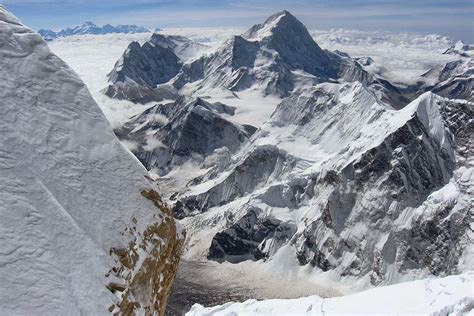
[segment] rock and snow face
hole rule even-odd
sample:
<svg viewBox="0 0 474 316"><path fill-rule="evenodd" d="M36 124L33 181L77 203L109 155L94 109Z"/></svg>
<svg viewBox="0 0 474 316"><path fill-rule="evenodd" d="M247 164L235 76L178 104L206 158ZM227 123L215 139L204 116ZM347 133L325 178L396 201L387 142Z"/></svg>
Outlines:
<svg viewBox="0 0 474 316"><path fill-rule="evenodd" d="M284 97L289 95L300 87L323 82L348 82L359 81L369 86L385 100L390 100L393 105L400 106L407 103L395 87L383 80L379 80L366 72L361 65L347 55L338 54L321 49L313 39L304 25L287 11L282 11L268 18L265 23L256 25L240 36L234 36L226 42L214 53L208 56L204 56L190 63L185 64L179 74L172 81L173 86L180 90L197 92L201 94L218 87L228 89L232 91L241 91L249 89L261 91L265 95L273 95Z"/></svg>
<svg viewBox="0 0 474 316"><path fill-rule="evenodd" d="M249 90L256 90L265 96L269 95L285 97L301 86L325 82L347 82L360 81L367 85L385 101L389 101L393 106L400 107L408 102L393 85L367 73L362 66L346 54L333 53L322 49L315 43L305 26L287 11L282 11L268 18L265 23L256 25L240 36L234 36L228 40L213 53L208 55L202 55L204 50L194 48L192 56L196 58L183 63L176 72L176 62L168 59L160 52L153 53L148 50L137 51L136 58L128 58L129 50L115 67L132 81L128 82L123 78L118 80L113 71L110 76L111 85L106 91L107 95L118 99L124 98L143 103L153 100L158 101L168 98L173 86L180 94L191 95L205 95L214 94L211 90L222 89L234 92ZM132 71L122 69L137 68L134 64L138 58L142 61L139 67L141 73L140 78L148 77L147 73L160 73L165 67L155 68L156 63L171 64L173 69L169 74L175 73L175 77L170 80L156 80L143 82L134 78L138 76ZM162 41L154 41L157 46L164 47L169 51L174 48L167 44L168 40L161 34ZM135 97L137 95L147 95L143 99ZM155 87L168 81L166 85ZM140 91L132 94L130 90ZM116 90L127 91L123 93Z"/></svg>
<svg viewBox="0 0 474 316"><path fill-rule="evenodd" d="M141 114L134 117L120 129L116 130L116 134L129 145L132 151L145 167L162 176L167 174L173 169L192 159L195 164L205 163L206 158L219 152L220 159L227 157L239 149L243 143L247 141L255 131L254 127L247 125L240 125L229 121L225 117L231 117L236 109L220 103L210 103L200 98L192 99L181 97L174 102L158 104L148 109Z"/></svg>
<svg viewBox="0 0 474 316"><path fill-rule="evenodd" d="M422 76L427 82L427 86L422 89L431 91L444 97L455 99L462 99L474 102L474 57L462 57L461 59L450 62L444 65L439 65L434 67Z"/></svg>
<svg viewBox="0 0 474 316"><path fill-rule="evenodd" d="M357 282L361 286L388 284L417 276L453 274L466 269L465 262L473 251L469 225L473 221L470 202L473 169L470 145L466 135L472 134L474 112L472 103L450 101L427 92L401 110L395 110L382 103L362 84L329 84L325 83L305 90L286 99L272 116L220 173L209 171L199 178L199 183L178 196L174 209L176 216L183 217L190 234L189 244L210 244L210 248L193 254L220 261L265 260L271 265L277 265L282 256L302 266L310 266L336 280L343 278ZM202 224L218 232L215 236L202 236Z"/></svg>
<svg viewBox="0 0 474 316"><path fill-rule="evenodd" d="M172 99L177 97L176 92L170 87L157 89L157 85L165 83L178 74L184 62L193 56L210 48L190 40L182 36L173 36L163 35L155 33L150 40L141 45L137 42L132 42L128 47L123 55L108 76L109 80L109 86L103 91L107 96L123 100L123 99L141 103L146 103L150 101L160 101L166 99Z"/></svg>
<svg viewBox="0 0 474 316"><path fill-rule="evenodd" d="M474 57L474 45L465 44L463 41L457 41L457 42L445 51L444 54L455 55L459 55L463 57Z"/></svg>
<svg viewBox="0 0 474 316"><path fill-rule="evenodd" d="M181 246L184 240L183 233L156 191L156 187L148 180L146 171L117 140L109 124L82 82L70 68L49 50L45 42L36 34L24 26L2 6L0 6L0 100L0 202L0 238L2 242L0 261L1 288L0 293L0 314L13 315L35 314L106 315L111 311L126 313L163 313L179 260Z"/></svg>
<svg viewBox="0 0 474 316"><path fill-rule="evenodd" d="M326 278L355 284L357 288L393 283L431 275L445 275L467 271L472 259L472 206L473 167L470 136L473 130L473 104L465 101L445 99L427 91L408 104L403 103L404 96L390 84L368 73L345 53L324 51L312 40L304 26L287 11L272 16L263 24L255 26L241 36L234 36L213 53L184 63L180 71L170 82L182 93L211 96L220 88L228 89L237 99L243 91L256 90L285 97L270 118L254 132L235 122L229 106L182 97L174 102L159 104L138 115L117 132L139 158L166 186L166 196L174 203L173 212L187 228L189 235L186 258L192 260L206 259L236 263L246 260L260 260L270 266L286 265L312 271ZM456 65L429 75L435 82L449 80L465 72ZM460 98L465 90L454 89L446 96ZM155 88L172 89L168 83Z"/></svg>
<svg viewBox="0 0 474 316"><path fill-rule="evenodd" d="M431 91L441 96L453 99L463 99L474 103L474 46L465 44L461 41L460 40L443 53L445 55L452 55L457 59L444 64L437 65L422 75L422 79L426 82L422 85L421 90L426 91Z"/></svg>
<svg viewBox="0 0 474 316"><path fill-rule="evenodd" d="M113 26L109 24L100 27L89 21L81 25L75 27L69 28L56 32L52 30L48 30L42 29L37 32L42 36L45 41L51 41L57 38L78 35L93 34L91 35L107 34L122 33L126 34L131 33L145 33L150 31L146 28L134 25L121 25Z"/></svg>
<svg viewBox="0 0 474 316"><path fill-rule="evenodd" d="M197 304L185 315L190 316L197 316L204 315L208 316L233 315L345 315L352 314L415 315L462 315L472 312L474 301L472 294L474 286L474 274L470 272L456 276L450 276L445 278L408 282L381 288L373 289L352 295L325 299L315 296L289 300L265 300L261 301L251 300L241 303L228 303L221 306L210 307L206 308Z"/></svg>

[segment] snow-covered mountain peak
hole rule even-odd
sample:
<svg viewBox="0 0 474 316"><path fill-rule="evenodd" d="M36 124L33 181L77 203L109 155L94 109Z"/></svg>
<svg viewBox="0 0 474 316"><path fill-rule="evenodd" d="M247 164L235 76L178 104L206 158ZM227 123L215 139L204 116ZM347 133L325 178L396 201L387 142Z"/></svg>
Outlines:
<svg viewBox="0 0 474 316"><path fill-rule="evenodd" d="M285 10L274 14L267 18L267 19L264 23L255 25L248 30L243 36L250 40L261 40L267 37L272 36L275 31L280 28L293 29L298 29L300 30L305 29L304 25L295 17L288 11Z"/></svg>
<svg viewBox="0 0 474 316"><path fill-rule="evenodd" d="M97 26L97 25L90 21L87 21L83 23L82 27L90 27Z"/></svg>
<svg viewBox="0 0 474 316"><path fill-rule="evenodd" d="M153 84L143 85L142 80L169 69L169 65L157 69L156 64L170 64L159 51L147 50L138 51L134 58L127 58L127 52L116 65L115 72L129 67L127 77L135 82L127 83L124 79L117 83L114 76L110 76L111 85L105 90L107 95L115 98L132 100L140 103L152 100L160 101L166 99L170 93L189 95L203 95L216 94L210 91L236 92L251 91L265 96L286 97L302 86L312 85L324 82L352 82L359 81L374 90L382 101L393 101L392 106L399 108L408 102L391 83L380 80L365 71L362 66L346 54L337 54L321 49L313 39L304 25L286 10L270 16L263 24L255 25L242 35L232 37L211 54L204 54L192 59L184 59L183 64L171 63L173 69L169 74L174 76L168 80L144 80ZM156 33L150 42L171 50L179 57L175 43L183 40L177 36L174 44L168 44L168 38ZM190 47L180 43L177 47ZM139 61L139 67L132 64Z"/></svg>
<svg viewBox="0 0 474 316"><path fill-rule="evenodd" d="M464 57L474 57L474 45L465 44L463 41L459 40L453 45L444 52L444 54L454 55L458 55Z"/></svg>
<svg viewBox="0 0 474 316"><path fill-rule="evenodd" d="M328 63L329 59L326 53L318 46L309 33L306 27L294 16L289 12L285 10L271 16L262 24L255 25L242 35L246 39L250 41L259 41L280 53L284 59L292 60L297 59L296 63L300 68L304 68L308 58L314 59L311 62L319 64Z"/></svg>

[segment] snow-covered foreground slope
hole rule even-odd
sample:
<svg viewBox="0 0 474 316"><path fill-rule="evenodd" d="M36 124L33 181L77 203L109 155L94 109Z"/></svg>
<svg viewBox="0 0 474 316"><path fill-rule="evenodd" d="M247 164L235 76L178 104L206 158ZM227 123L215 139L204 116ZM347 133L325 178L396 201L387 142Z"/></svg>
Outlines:
<svg viewBox="0 0 474 316"><path fill-rule="evenodd" d="M146 171L118 141L105 117L78 76L61 60L51 52L41 38L22 24L2 6L0 6L0 154L0 315L44 314L51 315L105 315L112 311L127 313L151 311L163 313L166 301L178 263L184 233L176 225L171 214L155 191L156 187L148 180Z"/></svg>
<svg viewBox="0 0 474 316"><path fill-rule="evenodd" d="M210 307L206 308L197 304L185 315L190 316L198 316L249 315L352 315L356 314L389 315L472 315L474 307L474 273L470 272L461 275L451 276L445 278L414 281L370 290L347 296L324 299L317 296L288 300L267 300L261 301L251 300L241 303L228 303L221 306Z"/></svg>

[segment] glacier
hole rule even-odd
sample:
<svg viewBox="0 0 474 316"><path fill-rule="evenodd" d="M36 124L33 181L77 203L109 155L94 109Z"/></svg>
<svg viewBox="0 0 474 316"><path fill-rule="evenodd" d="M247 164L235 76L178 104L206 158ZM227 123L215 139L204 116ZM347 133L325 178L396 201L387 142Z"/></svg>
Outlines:
<svg viewBox="0 0 474 316"><path fill-rule="evenodd" d="M474 305L473 297L468 295L473 290L473 272L456 276L450 276L442 279L413 281L370 290L347 296L323 299L317 296L313 296L288 300L251 300L240 303L227 303L221 306L210 307L206 308L198 304L194 305L186 315L190 316L251 315L343 315L354 314L397 315L459 315L470 314Z"/></svg>

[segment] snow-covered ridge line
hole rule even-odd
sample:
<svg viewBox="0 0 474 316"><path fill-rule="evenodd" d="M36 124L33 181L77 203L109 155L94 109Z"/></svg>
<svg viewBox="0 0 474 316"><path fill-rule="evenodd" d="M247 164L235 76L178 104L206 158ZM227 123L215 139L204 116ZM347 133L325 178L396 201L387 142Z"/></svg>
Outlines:
<svg viewBox="0 0 474 316"><path fill-rule="evenodd" d="M431 315L463 315L472 311L474 307L474 271L462 274L438 279L431 279L408 282L369 290L351 295L325 299L315 296L286 300L265 300L261 301L251 300L241 303L228 303L220 306L210 307L204 307L196 303L185 316L261 315L346 315L363 314L398 315L402 314Z"/></svg>
<svg viewBox="0 0 474 316"><path fill-rule="evenodd" d="M469 257L470 245L467 227L469 218L465 192L449 191L457 181L456 161L461 153L453 150L466 146L462 134L472 129L472 107L470 103L448 100L427 92L401 110L391 109L382 104L361 84L334 84L324 83L308 89L287 99L279 106L269 122L265 124L219 173L208 172L179 197L174 210L178 217L190 216L184 221L189 229L189 244L207 246L210 241L200 232L202 223L214 223L212 229L219 232L214 236L209 250L198 246L190 250L190 258L206 257L219 261L263 260L269 266L278 269L282 260L306 269L322 270L326 277L335 282L342 279L361 288L382 284L388 284L424 277L431 273L444 275L450 271L465 271L464 260ZM453 260L440 264L426 264L427 260L437 261L451 251ZM452 233L439 217L460 227L460 233ZM443 238L450 240L457 247L445 248ZM410 234L419 235L422 242L413 242ZM453 215L445 216L444 208L453 208ZM432 234L427 228L436 226L440 234ZM430 244L431 252L420 246L424 242ZM464 127L456 128L459 120L467 122ZM229 212L233 218L227 219Z"/></svg>

